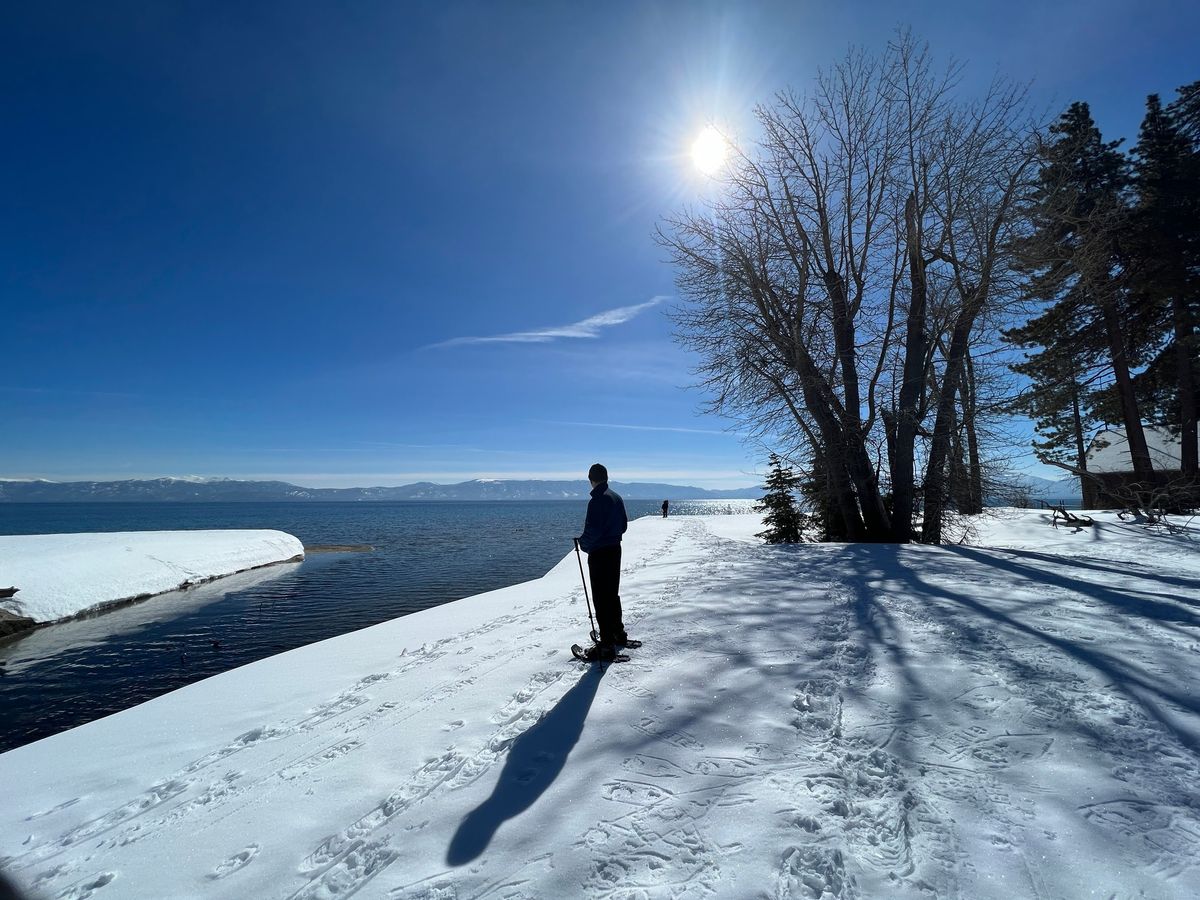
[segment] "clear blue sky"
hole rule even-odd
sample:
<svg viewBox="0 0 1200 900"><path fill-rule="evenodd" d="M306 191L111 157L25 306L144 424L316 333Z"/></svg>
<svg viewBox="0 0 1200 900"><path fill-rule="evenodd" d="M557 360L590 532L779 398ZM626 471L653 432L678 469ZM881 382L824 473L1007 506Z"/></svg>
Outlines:
<svg viewBox="0 0 1200 900"><path fill-rule="evenodd" d="M1076 98L1089 101L1106 136L1135 138L1146 96L1200 78L1200 5L1162 2L728 2L57 3L40 0L0 11L0 323L0 476L67 479L179 475L275 477L315 486L464 480L473 477L580 477L599 458L619 480L666 480L714 487L752 484L763 455L724 431L729 423L696 413L704 397L688 388L690 359L673 344L664 311L674 301L673 273L650 236L656 220L704 190L686 151L706 120L745 124L752 106L786 85L802 89L852 42L879 49L902 21L939 54L966 60L969 78L984 82L997 70L1034 81L1035 96L1056 111Z"/></svg>

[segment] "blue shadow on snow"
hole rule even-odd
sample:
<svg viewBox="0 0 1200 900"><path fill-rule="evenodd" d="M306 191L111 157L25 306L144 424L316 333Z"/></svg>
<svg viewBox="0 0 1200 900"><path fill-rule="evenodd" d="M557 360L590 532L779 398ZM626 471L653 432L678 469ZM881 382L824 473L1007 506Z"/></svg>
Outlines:
<svg viewBox="0 0 1200 900"><path fill-rule="evenodd" d="M560 774L570 753L577 742L607 666L593 665L553 708L513 741L504 766L491 795L463 819L450 843L446 857L447 865L460 866L475 860L483 853L502 824L528 810Z"/></svg>

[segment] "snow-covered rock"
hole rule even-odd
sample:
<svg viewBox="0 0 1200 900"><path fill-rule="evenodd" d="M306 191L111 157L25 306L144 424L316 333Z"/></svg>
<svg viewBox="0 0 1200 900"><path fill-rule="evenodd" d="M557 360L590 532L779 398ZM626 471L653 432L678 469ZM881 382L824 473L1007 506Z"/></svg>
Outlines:
<svg viewBox="0 0 1200 900"><path fill-rule="evenodd" d="M200 530L192 531L94 533L0 536L0 587L14 586L19 590L12 599L0 600L0 614L37 623L53 622L116 603L162 593L250 569L304 557L303 545L296 537L276 530Z"/></svg>

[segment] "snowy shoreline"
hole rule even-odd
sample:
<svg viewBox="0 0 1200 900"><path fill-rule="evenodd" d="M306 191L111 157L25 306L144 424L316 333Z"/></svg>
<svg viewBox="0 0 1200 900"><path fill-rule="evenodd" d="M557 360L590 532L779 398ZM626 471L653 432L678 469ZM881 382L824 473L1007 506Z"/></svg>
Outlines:
<svg viewBox="0 0 1200 900"><path fill-rule="evenodd" d="M13 597L0 601L0 636L101 611L257 568L304 559L304 549L299 539L283 532L262 529L92 533L0 536L0 587L14 586L19 590Z"/></svg>
<svg viewBox="0 0 1200 900"><path fill-rule="evenodd" d="M587 633L579 569L571 553L542 578L437 607L255 662L50 738L1 754L0 868L39 895L64 897L381 898L400 900L488 896L973 898L1200 895L1200 806L1195 802L1200 706L1190 687L1200 680L1200 531L1169 536L1098 513L1096 527L1051 527L1046 514L1011 511L977 522L975 546L761 545L756 515L638 519L626 536L622 590L629 632L647 642L627 663L589 667L571 661L565 648Z"/></svg>

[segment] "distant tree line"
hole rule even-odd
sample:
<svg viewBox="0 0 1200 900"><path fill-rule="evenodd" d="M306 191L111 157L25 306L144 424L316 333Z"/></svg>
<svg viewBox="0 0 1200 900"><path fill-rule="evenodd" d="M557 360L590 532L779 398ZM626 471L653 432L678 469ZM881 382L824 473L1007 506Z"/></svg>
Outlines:
<svg viewBox="0 0 1200 900"><path fill-rule="evenodd" d="M1031 110L1024 87L998 77L976 97L960 98L960 66L936 67L927 48L903 30L880 55L856 50L819 76L811 94L782 93L755 110L762 136L751 147L737 144L708 201L666 219L657 234L674 262L683 303L675 312L678 337L700 358L699 372L715 411L740 420L753 438L802 463L808 508L823 539L938 543L951 513L981 511L988 488L990 446L999 445L1015 410L1037 419L1042 458L1077 467L1080 435L1095 421L1139 422L1152 412L1195 431L1196 204L1197 92L1194 84L1164 109L1154 101L1132 162L1101 141L1083 104L1076 104L1048 131ZM1032 350L1016 368L1030 387L1020 393L1009 369L1014 346Z"/></svg>

